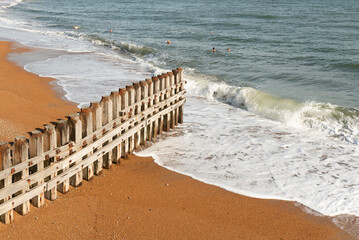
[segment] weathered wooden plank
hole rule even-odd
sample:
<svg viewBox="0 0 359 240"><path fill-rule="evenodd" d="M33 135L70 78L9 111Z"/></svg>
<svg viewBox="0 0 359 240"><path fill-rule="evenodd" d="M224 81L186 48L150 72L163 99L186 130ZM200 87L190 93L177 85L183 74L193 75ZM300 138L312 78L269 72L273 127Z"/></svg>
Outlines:
<svg viewBox="0 0 359 240"><path fill-rule="evenodd" d="M69 116L68 121L69 128L70 140L76 142L74 143L79 143L82 139L82 123L81 118L79 113L77 113ZM83 173L82 169L81 171L79 171L72 176L70 178L70 185L71 185L76 187L81 185L82 183ZM72 167L71 164L70 167Z"/></svg>
<svg viewBox="0 0 359 240"><path fill-rule="evenodd" d="M57 141L56 134L55 126L51 125L46 125L44 131L43 135L44 143L44 151L50 151L56 148ZM45 192L45 198L52 201L57 199L58 195L57 194L57 188L55 187ZM56 156L51 158L49 156L44 159L49 159L50 163L50 165L52 165L57 162L57 158ZM56 176L57 175L57 171L56 171L52 173L51 172L50 179Z"/></svg>
<svg viewBox="0 0 359 240"><path fill-rule="evenodd" d="M57 145L60 146L66 145L69 141L69 128L68 124L66 120L61 120L56 123L56 131L57 141ZM64 181L57 186L57 190L63 194L68 192L69 190L69 179L65 179ZM62 162L60 163L64 166L63 167L58 173L62 173L60 172L68 168L70 164L66 161L59 159L57 160Z"/></svg>
<svg viewBox="0 0 359 240"><path fill-rule="evenodd" d="M21 204L22 204L30 199L34 198L33 197L45 192L46 187L46 183L43 183L39 185L31 189L32 190L25 193L11 199L11 200L4 203L0 205L0 215L5 213L14 207L18 206Z"/></svg>
<svg viewBox="0 0 359 240"><path fill-rule="evenodd" d="M30 157L38 156L39 155L43 153L43 137L41 132L37 130L35 130L30 133L29 142L29 151ZM44 205L45 201L44 193L40 193L40 194L33 197L30 201L30 203L36 207L40 207ZM37 172L41 173L44 169L44 163L43 161L30 168L30 174L36 173ZM35 184L40 185L44 182L44 178L40 178Z"/></svg>
<svg viewBox="0 0 359 240"><path fill-rule="evenodd" d="M27 139L23 136L18 136L20 137L16 137L13 146L13 162L15 165L28 160L28 153L29 147ZM20 205L15 208L15 211L22 215L25 215L30 212L30 201L25 201L24 203ZM26 179L29 175L29 169L24 169L24 170L13 177L13 182L16 182L22 179ZM29 187L27 186L18 193L20 194L24 193L29 190Z"/></svg>
<svg viewBox="0 0 359 240"><path fill-rule="evenodd" d="M4 142L0 142L0 170L6 169L11 167L11 155L10 151L11 151L9 144ZM13 208L9 208L5 211L0 213L0 221L6 224L9 224L13 222ZM2 180L4 181L0 183L0 188L7 188L11 185L12 181L11 177L8 177ZM0 206L4 205L10 201L11 197L11 195L7 195L1 198L2 200L3 198L4 203L0 205Z"/></svg>
<svg viewBox="0 0 359 240"><path fill-rule="evenodd" d="M112 99L111 101L110 96L104 96L101 101L100 103L103 109L102 126L104 126L112 120L113 108L112 103ZM103 163L102 167L108 169L111 167L112 163L112 151L109 152L104 154L103 158L102 159ZM108 144L108 142L105 142L104 145ZM111 141L111 139L108 140Z"/></svg>
<svg viewBox="0 0 359 240"><path fill-rule="evenodd" d="M97 135L93 133L93 130L98 128L99 132L102 127L102 106L98 103L92 102L90 108L82 108L80 113L80 117L82 124L82 138L84 139L78 140L83 147L95 140ZM96 173L99 174L102 172L102 158L100 161L96 161L95 163L88 166L82 170L83 178L88 181L92 179L96 168ZM93 154L93 150L91 149L88 154L90 155ZM102 133L98 133L99 137ZM92 135L92 140L91 138Z"/></svg>

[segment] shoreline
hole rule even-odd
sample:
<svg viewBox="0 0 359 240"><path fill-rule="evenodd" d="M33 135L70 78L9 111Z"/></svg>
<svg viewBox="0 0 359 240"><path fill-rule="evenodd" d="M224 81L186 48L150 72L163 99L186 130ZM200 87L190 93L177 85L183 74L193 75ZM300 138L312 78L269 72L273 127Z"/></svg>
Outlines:
<svg viewBox="0 0 359 240"><path fill-rule="evenodd" d="M197 181L192 178L166 169L154 163L153 158L131 156L129 160L123 160L121 165L115 165L111 171L107 171L101 176L96 178L89 183L85 181L82 187L74 189L53 202L47 201L43 208L32 207L29 216L15 216L15 223L8 225L0 225L0 239L9 236L18 239L25 238L27 232L36 227L33 237L38 239L49 237L56 239L67 238L143 238L156 238L164 239L170 235L177 239L190 238L200 238L231 239L235 238L256 239L292 239L297 238L310 239L352 239L346 233L335 226L328 217L310 215L292 202L277 200L252 198L230 192L221 188ZM62 118L76 111L76 106L72 103L63 100L63 95L55 90L51 83L57 80L49 78L42 78L30 73L10 62L7 57L10 52L21 51L28 48L16 48L12 42L0 42L1 50L0 80L3 86L15 79L13 84L7 84L7 89L0 89L6 95L0 110L0 120L4 118L16 131L5 134L0 132L0 141L10 141L19 135L32 130L58 118ZM20 109L21 105L32 110ZM23 114L15 114L20 110ZM12 116L6 116L10 111Z"/></svg>
<svg viewBox="0 0 359 240"><path fill-rule="evenodd" d="M0 41L0 57L1 61L0 70L0 81L1 85L0 90L2 103L0 106L0 123L4 127L0 133L0 141L13 141L18 136L27 136L27 132L40 128L45 124L78 111L77 107L74 103L61 99L65 91L59 92L59 86L54 84L55 79L40 77L35 74L27 72L24 68L15 64L8 59L9 54L32 51L32 49L19 44L6 41Z"/></svg>

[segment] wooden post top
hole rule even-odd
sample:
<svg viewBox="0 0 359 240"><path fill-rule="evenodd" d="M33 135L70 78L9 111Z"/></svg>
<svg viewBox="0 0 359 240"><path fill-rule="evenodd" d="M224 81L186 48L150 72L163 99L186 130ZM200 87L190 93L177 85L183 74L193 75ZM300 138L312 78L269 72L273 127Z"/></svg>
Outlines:
<svg viewBox="0 0 359 240"><path fill-rule="evenodd" d="M126 88L128 90L132 90L133 88L133 86L129 85L127 85Z"/></svg>
<svg viewBox="0 0 359 240"><path fill-rule="evenodd" d="M181 67L176 69L181 72L182 70L183 72L183 68Z"/></svg>
<svg viewBox="0 0 359 240"><path fill-rule="evenodd" d="M150 85L151 83L152 85L152 79L146 79L146 83Z"/></svg>
<svg viewBox="0 0 359 240"><path fill-rule="evenodd" d="M99 102L91 102L90 107L91 108L82 108L81 111L84 109L97 108L100 106Z"/></svg>
<svg viewBox="0 0 359 240"><path fill-rule="evenodd" d="M110 100L110 96L102 96L101 102L108 102Z"/></svg>
<svg viewBox="0 0 359 240"><path fill-rule="evenodd" d="M126 94L127 93L127 89L125 88L120 88L119 90L119 94L122 96Z"/></svg>
<svg viewBox="0 0 359 240"><path fill-rule="evenodd" d="M44 126L45 131L53 131L55 127L52 125L49 124Z"/></svg>
<svg viewBox="0 0 359 240"><path fill-rule="evenodd" d="M163 75L162 73L162 78L167 78L168 76L167 72L166 74L165 72Z"/></svg>
<svg viewBox="0 0 359 240"><path fill-rule="evenodd" d="M81 114L89 114L91 112L91 108L87 107L83 107L85 108L81 108ZM95 104L91 103L92 107L99 107L99 103L98 102Z"/></svg>
<svg viewBox="0 0 359 240"><path fill-rule="evenodd" d="M172 71L174 75L178 74L179 71L177 70L172 70Z"/></svg>
<svg viewBox="0 0 359 240"><path fill-rule="evenodd" d="M15 140L14 144L16 145L23 144L21 143L26 142L26 137L24 136L18 136L14 138L16 139Z"/></svg>
<svg viewBox="0 0 359 240"><path fill-rule="evenodd" d="M133 86L135 90L139 89L140 87L140 83L133 83Z"/></svg>
<svg viewBox="0 0 359 240"><path fill-rule="evenodd" d="M147 81L141 81L139 82L141 86L145 87L147 85Z"/></svg>
<svg viewBox="0 0 359 240"><path fill-rule="evenodd" d="M158 81L160 79L157 77L152 77L152 81Z"/></svg>
<svg viewBox="0 0 359 240"><path fill-rule="evenodd" d="M71 114L69 117L69 119L78 121L80 118L80 114L78 113L73 113L75 114Z"/></svg>
<svg viewBox="0 0 359 240"><path fill-rule="evenodd" d="M167 72L167 75L171 77L172 75L173 77L173 73L171 72Z"/></svg>
<svg viewBox="0 0 359 240"><path fill-rule="evenodd" d="M121 94L117 91L112 91L110 95L111 97L115 97L120 95Z"/></svg>
<svg viewBox="0 0 359 240"><path fill-rule="evenodd" d="M42 134L41 133L39 130L34 130L30 132L30 136L32 137L36 137ZM67 122L65 121L67 120L61 120L58 122L63 121Z"/></svg>
<svg viewBox="0 0 359 240"><path fill-rule="evenodd" d="M0 142L0 152L2 152L7 149L9 148L9 143L7 142Z"/></svg>

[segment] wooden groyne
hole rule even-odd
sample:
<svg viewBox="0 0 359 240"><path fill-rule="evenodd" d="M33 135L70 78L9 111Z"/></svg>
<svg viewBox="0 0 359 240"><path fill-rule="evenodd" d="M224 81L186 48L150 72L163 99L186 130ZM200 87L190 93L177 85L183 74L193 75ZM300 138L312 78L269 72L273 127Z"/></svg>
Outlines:
<svg viewBox="0 0 359 240"><path fill-rule="evenodd" d="M49 200L57 200L57 192L65 193L69 191L70 186L80 186L83 180L90 180L95 175L101 174L103 168L109 169L113 163L119 163L121 158L125 158L141 145L155 138L164 131L169 131L179 123L183 122L184 87L183 70L179 68L172 71L120 89L107 96L102 97L101 101L91 103L90 107L82 108L80 112L71 115L63 119L31 132L27 138L23 136L16 137L14 142L0 142L0 221L7 224L14 221L13 210L24 216L30 212L30 204L38 208L45 204L45 198Z"/></svg>

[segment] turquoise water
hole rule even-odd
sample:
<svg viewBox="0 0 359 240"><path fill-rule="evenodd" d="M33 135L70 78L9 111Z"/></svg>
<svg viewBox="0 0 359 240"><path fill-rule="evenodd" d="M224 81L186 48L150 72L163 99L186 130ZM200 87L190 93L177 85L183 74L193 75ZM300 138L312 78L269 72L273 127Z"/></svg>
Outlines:
<svg viewBox="0 0 359 240"><path fill-rule="evenodd" d="M55 77L66 92L66 97L82 106L126 85L178 67L183 67L187 93L184 123L164 138L144 150L142 154L153 156L160 165L232 191L249 196L297 201L323 214L330 215L350 214L358 216L359 188L358 170L359 166L359 104L358 100L359 86L359 1L304 0L300 1L267 0L259 1L225 0L220 2L207 0L191 1L148 1L140 0L127 2L82 0L76 1L64 0L18 1L6 0L0 3L0 37L12 39L29 46L47 49L49 54L27 53L19 58L11 56L13 60L22 61L25 69L43 76ZM78 25L80 29L74 30L73 25Z"/></svg>
<svg viewBox="0 0 359 240"><path fill-rule="evenodd" d="M281 0L247 1L236 0L214 1L205 0L197 1L117 1L113 0L99 1L58 1L45 0L25 2L13 8L10 14L15 18L19 18L40 28L52 31L61 31L73 36L70 32L72 25L78 25L82 28L76 33L86 34L85 39L101 41L110 47L117 46L116 50L140 57L163 69L170 69L180 66L193 70L193 74L206 75L214 82L223 82L235 86L249 86L285 98L289 98L300 101L310 101L327 102L345 107L359 108L359 102L357 96L359 92L359 2L355 0L335 1L323 0L285 1ZM216 54L211 53L212 47L217 49ZM232 50L229 54L225 51L228 47ZM171 46L166 45L167 40L171 41ZM113 28L113 33L108 32Z"/></svg>

